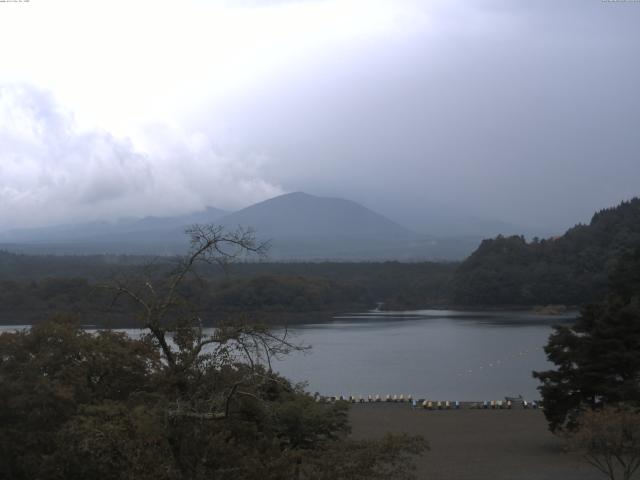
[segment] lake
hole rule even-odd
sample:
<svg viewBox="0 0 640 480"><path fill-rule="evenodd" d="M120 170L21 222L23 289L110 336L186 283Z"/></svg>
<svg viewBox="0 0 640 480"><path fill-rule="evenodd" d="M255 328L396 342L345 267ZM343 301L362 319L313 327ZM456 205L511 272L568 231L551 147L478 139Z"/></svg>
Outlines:
<svg viewBox="0 0 640 480"><path fill-rule="evenodd" d="M551 317L532 314L528 312L473 312L421 310L400 312L374 312L336 317L331 323L297 326L288 331L297 342L312 346L309 352L292 354L276 364L275 368L285 376L295 381L307 381L309 391L326 395L411 394L416 398L460 400L491 400L520 394L529 399L538 399L537 382L531 375L532 370L542 370L550 367L543 350L554 323L569 322L575 318L575 314Z"/></svg>
<svg viewBox="0 0 640 480"><path fill-rule="evenodd" d="M308 390L326 395L364 395L411 394L415 398L475 401L495 399L521 394L528 399L538 399L537 382L531 375L532 370L543 370L550 367L543 350L554 323L571 322L576 314L548 317L528 312L483 312L428 310L395 312L369 312L337 316L325 323L295 326L288 329L288 338L299 344L311 346L311 350L294 353L274 363L274 368L295 382L308 381ZM17 328L0 326L0 332ZM125 330L134 337L138 330Z"/></svg>

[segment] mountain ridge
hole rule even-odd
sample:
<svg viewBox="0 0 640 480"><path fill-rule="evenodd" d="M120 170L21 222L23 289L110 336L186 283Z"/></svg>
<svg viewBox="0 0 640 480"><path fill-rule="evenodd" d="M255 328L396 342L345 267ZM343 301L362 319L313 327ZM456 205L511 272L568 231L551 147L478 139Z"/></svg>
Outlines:
<svg viewBox="0 0 640 480"><path fill-rule="evenodd" d="M170 255L183 254L188 249L188 238L183 234L186 227L195 223L217 223L232 231L240 226L254 229L258 240L271 240L270 259L279 261L300 260L322 261L329 260L345 261L392 260L408 261L460 259L472 251L480 239L474 238L439 239L432 236L418 233L354 201L341 198L315 196L302 192L292 192L251 205L235 212L227 212L210 207L202 211L176 217L147 217L140 219L122 219L114 223L97 222L0 233L0 248L28 253L85 254L107 253L114 254L143 254Z"/></svg>
<svg viewBox="0 0 640 480"><path fill-rule="evenodd" d="M293 236L297 238L327 236L327 228L343 228L340 233L332 233L328 236L361 237L374 234L383 237L399 237L414 238L421 235L354 201L341 198L317 196L302 192L291 192L249 206L221 218L220 222L230 228L240 225L253 227L258 233L268 236ZM310 223L309 215L313 216Z"/></svg>

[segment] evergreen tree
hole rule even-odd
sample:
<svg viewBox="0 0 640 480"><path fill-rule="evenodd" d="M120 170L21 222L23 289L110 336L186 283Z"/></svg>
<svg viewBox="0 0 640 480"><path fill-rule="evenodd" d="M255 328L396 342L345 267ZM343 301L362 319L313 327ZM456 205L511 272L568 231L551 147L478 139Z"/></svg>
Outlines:
<svg viewBox="0 0 640 480"><path fill-rule="evenodd" d="M544 305L551 304L582 305L605 298L607 291L607 279L621 256L634 250L640 243L640 198L634 198L615 207L597 212L588 225L577 225L559 237L527 242L520 236L499 236L492 240L484 240L475 252L459 265L452 283L453 302L460 305Z"/></svg>
<svg viewBox="0 0 640 480"><path fill-rule="evenodd" d="M556 327L545 349L548 359L557 366L556 370L534 372L534 376L543 382L539 389L544 400L545 414L552 431L566 428L570 430L578 426L579 418L582 411L604 405L640 405L640 248L633 253L622 256L610 280L610 292L605 302L587 306L574 326Z"/></svg>

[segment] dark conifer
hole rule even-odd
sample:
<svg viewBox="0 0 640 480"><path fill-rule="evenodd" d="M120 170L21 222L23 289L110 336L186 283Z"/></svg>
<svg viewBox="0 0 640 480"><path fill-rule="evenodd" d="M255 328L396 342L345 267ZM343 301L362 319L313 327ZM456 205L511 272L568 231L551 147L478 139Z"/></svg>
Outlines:
<svg viewBox="0 0 640 480"><path fill-rule="evenodd" d="M572 429L577 426L578 417L583 410L608 405L640 405L640 248L633 253L623 256L610 280L610 293L606 301L586 307L576 324L571 327L557 327L545 349L549 360L557 366L556 370L534 372L534 376L543 382L539 389L544 399L545 413L552 431L564 428Z"/></svg>

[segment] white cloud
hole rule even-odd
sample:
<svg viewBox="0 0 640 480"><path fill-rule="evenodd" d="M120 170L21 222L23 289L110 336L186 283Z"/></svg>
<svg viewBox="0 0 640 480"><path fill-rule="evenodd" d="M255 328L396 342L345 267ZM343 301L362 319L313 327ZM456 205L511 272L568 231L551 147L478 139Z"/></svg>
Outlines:
<svg viewBox="0 0 640 480"><path fill-rule="evenodd" d="M71 114L58 106L49 94L24 84L0 85L0 209L1 227L38 225L85 219L105 219L126 216L175 214L199 209L209 205L225 208L236 208L282 193L281 189L259 178L262 157L231 158L218 152L205 135L198 133L187 133L166 127L146 132L148 150L137 148L129 139L117 138L103 130L80 130Z"/></svg>
<svg viewBox="0 0 640 480"><path fill-rule="evenodd" d="M497 216L507 220L566 225L621 197L637 193L638 164L637 56L639 9L623 2L468 0L149 0L33 0L27 3L0 3L0 83L28 84L53 93L58 104L21 97L2 107L13 116L0 145L0 223L50 222L63 218L144 213L168 213L209 205L232 208L281 192L278 187L357 199L390 215L422 217L424 205L447 202L481 216Z"/></svg>
<svg viewBox="0 0 640 480"><path fill-rule="evenodd" d="M412 10L413 0L357 0L259 1L193 0L179 2L161 0L113 1L59 0L2 5L0 27L0 227L52 223L68 220L151 214L171 214L212 205L222 208L236 208L283 192L279 187L261 177L261 171L270 161L268 155L236 142L225 129L225 108L269 82L296 72L300 64L341 51L344 45L401 30L419 19Z"/></svg>
<svg viewBox="0 0 640 480"><path fill-rule="evenodd" d="M160 0L112 1L57 0L53 2L33 2L14 8L4 6L0 16L0 81L27 82L51 91L76 113L80 123L100 126L120 135L131 135L135 129L149 122L171 122L205 103L213 106L260 84L267 78L295 68L296 63L327 51L339 50L344 44L406 27L406 22L416 20L415 12L409 13L410 1L372 0L328 0L293 2L166 1Z"/></svg>

